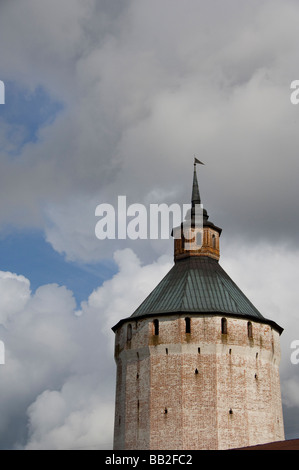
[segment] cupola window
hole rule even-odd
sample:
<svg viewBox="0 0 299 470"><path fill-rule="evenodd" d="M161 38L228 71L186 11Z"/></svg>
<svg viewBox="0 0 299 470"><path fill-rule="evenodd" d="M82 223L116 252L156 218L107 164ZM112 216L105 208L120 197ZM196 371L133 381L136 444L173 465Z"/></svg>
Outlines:
<svg viewBox="0 0 299 470"><path fill-rule="evenodd" d="M213 249L216 249L216 237L213 233L212 240L212 245Z"/></svg>

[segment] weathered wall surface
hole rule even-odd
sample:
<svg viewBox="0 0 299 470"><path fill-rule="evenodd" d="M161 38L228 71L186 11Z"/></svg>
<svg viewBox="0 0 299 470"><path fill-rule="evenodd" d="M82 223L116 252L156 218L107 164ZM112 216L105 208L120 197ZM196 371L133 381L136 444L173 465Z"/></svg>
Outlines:
<svg viewBox="0 0 299 470"><path fill-rule="evenodd" d="M116 333L115 352L117 372L114 449L158 449L165 450L178 449L224 449L241 447L280 440L284 439L279 373L280 352L279 333L266 324L251 321L250 332L247 320L234 317L227 317L227 334L222 334L221 315L190 315L190 333L186 333L185 316L171 315L123 323ZM155 334L154 319L159 320L159 335Z"/></svg>

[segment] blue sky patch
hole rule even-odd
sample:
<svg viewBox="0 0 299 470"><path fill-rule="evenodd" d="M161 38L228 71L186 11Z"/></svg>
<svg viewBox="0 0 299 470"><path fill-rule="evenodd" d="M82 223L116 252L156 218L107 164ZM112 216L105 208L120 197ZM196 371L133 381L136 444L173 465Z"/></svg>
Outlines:
<svg viewBox="0 0 299 470"><path fill-rule="evenodd" d="M21 87L16 83L5 81L5 105L0 107L0 120L4 121L8 126L8 130L6 138L14 144L14 150L9 152L11 154L16 154L21 150L22 146L29 142L36 142L38 138L38 132L40 128L50 124L54 121L56 117L63 109L63 103L53 100L43 87L37 87L33 92ZM0 143L0 151L1 149L1 141Z"/></svg>
<svg viewBox="0 0 299 470"><path fill-rule="evenodd" d="M107 279L111 278L117 271L117 267L113 261L104 261L100 263L90 264L81 264L73 262L67 262L62 255L56 252L44 238L43 233L38 231L8 233L6 237L0 239L0 271L7 271L23 275L30 280L31 288L33 292L40 286L45 284L54 283L65 286L72 291L79 307L81 301L86 300L93 290L101 285Z"/></svg>

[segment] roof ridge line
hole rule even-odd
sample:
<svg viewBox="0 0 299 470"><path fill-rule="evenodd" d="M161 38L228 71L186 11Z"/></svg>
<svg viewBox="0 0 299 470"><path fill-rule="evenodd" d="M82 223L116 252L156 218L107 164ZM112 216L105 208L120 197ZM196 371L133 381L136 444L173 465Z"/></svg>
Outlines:
<svg viewBox="0 0 299 470"><path fill-rule="evenodd" d="M183 288L183 294L180 304L180 309L182 309L185 302L186 294L186 287L188 284L190 274L190 270L188 270L186 275L185 276Z"/></svg>

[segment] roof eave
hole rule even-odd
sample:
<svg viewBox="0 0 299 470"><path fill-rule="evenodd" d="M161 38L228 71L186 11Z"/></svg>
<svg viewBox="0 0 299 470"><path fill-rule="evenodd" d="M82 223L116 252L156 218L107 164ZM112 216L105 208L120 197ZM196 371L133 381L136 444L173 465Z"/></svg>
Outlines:
<svg viewBox="0 0 299 470"><path fill-rule="evenodd" d="M111 328L114 333L126 322L136 322L142 319L160 317L181 315L202 315L221 316L225 316L231 318L235 318L242 319L259 323L267 324L281 335L284 329L274 321L263 318L254 317L249 315L245 315L222 311L216 312L205 311L201 312L195 312L185 311L179 310L181 311L169 312L153 312L146 314L142 314L138 316L134 317L131 316L120 320L118 323Z"/></svg>

